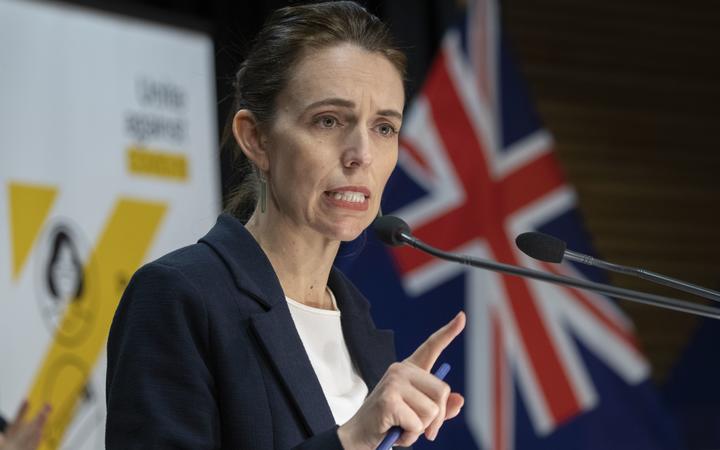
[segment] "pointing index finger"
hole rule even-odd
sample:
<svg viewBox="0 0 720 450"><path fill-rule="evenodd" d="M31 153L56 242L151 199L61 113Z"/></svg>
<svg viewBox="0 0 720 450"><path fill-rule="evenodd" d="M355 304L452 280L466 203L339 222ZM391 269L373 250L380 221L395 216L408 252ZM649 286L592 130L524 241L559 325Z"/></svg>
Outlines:
<svg viewBox="0 0 720 450"><path fill-rule="evenodd" d="M439 329L417 348L413 354L407 358L407 361L427 371L431 369L442 352L465 327L466 319L465 313L461 311L447 324Z"/></svg>

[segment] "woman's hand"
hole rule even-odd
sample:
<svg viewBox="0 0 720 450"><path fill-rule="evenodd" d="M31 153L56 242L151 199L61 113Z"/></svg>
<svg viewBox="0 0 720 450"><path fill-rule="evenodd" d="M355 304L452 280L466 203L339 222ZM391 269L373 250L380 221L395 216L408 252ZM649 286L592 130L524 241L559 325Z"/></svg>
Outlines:
<svg viewBox="0 0 720 450"><path fill-rule="evenodd" d="M21 406L13 422L9 424L4 435L0 432L0 450L33 450L37 448L40 442L42 435L43 428L50 412L50 405L45 405L32 420L26 422L25 417L29 406L27 401L24 401Z"/></svg>
<svg viewBox="0 0 720 450"><path fill-rule="evenodd" d="M339 438L345 450L375 450L391 427L400 426L404 431L397 443L400 447L412 445L423 432L428 440L434 440L440 428L445 420L455 417L463 406L464 399L459 393L452 393L448 384L436 378L430 371L441 353L464 328L466 319L462 311L454 319L431 335L411 356L401 362L392 364L378 384L355 415L338 429Z"/></svg>

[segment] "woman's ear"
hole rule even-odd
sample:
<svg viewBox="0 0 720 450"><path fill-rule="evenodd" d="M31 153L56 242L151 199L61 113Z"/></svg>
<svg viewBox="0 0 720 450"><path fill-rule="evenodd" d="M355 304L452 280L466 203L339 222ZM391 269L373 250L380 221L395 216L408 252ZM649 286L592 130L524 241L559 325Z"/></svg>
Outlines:
<svg viewBox="0 0 720 450"><path fill-rule="evenodd" d="M253 162L256 167L263 172L267 172L269 168L269 161L260 127L253 113L246 109L241 109L235 114L232 124L232 132L239 147L249 160Z"/></svg>

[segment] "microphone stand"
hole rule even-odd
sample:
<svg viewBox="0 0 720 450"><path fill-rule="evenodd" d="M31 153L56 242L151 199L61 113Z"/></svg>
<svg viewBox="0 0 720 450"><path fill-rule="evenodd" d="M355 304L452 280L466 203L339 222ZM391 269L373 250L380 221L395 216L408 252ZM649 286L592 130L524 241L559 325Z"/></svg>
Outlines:
<svg viewBox="0 0 720 450"><path fill-rule="evenodd" d="M564 250L564 257L570 260L583 264L608 270L614 272L635 276L645 280L673 288L696 295L712 300L720 302L720 292L715 291L707 288L644 269L616 264L597 259L591 256L569 250Z"/></svg>
<svg viewBox="0 0 720 450"><path fill-rule="evenodd" d="M550 274L544 272L476 258L471 256L451 253L432 247L404 231L398 231L394 235L398 240L415 248L442 259L474 267L492 270L560 285L570 286L600 293L611 297L623 299L643 304L656 306L667 309L720 320L720 309L698 304L691 303L668 297L640 292L599 283Z"/></svg>

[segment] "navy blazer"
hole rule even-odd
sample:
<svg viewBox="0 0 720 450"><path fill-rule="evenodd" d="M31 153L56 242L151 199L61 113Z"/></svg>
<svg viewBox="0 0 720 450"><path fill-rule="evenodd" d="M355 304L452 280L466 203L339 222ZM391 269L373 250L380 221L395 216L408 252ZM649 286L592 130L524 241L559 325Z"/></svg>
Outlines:
<svg viewBox="0 0 720 450"><path fill-rule="evenodd" d="M119 304L110 331L108 345L106 449L292 449L342 449L332 414L293 322L279 281L267 257L251 235L237 219L223 213L209 233L196 244L178 250L140 268L132 278ZM352 359L371 391L395 358L392 332L376 329L370 316L368 302L342 273L333 268L328 281L341 311L342 330Z"/></svg>

